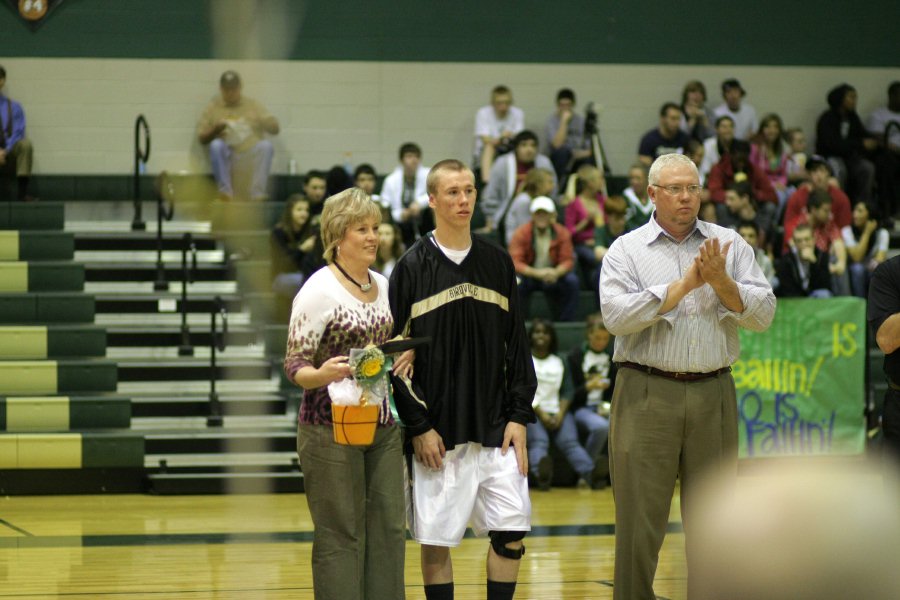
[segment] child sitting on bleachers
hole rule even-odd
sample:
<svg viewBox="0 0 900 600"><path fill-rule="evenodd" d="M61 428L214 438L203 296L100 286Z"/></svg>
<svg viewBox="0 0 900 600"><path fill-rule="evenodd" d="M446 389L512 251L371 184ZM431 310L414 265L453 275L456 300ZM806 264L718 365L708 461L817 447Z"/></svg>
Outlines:
<svg viewBox="0 0 900 600"><path fill-rule="evenodd" d="M549 451L551 437L580 479L591 485L595 463L588 452L579 442L575 418L569 410L573 391L571 373L565 361L555 353L557 349L557 334L551 322L535 318L529 332L529 337L538 385L533 404L538 420L527 425L528 462L539 489L545 491L550 489L553 476L553 463Z"/></svg>
<svg viewBox="0 0 900 600"><path fill-rule="evenodd" d="M315 238L310 219L310 201L302 194L293 194L288 198L283 212L278 222L274 227L270 236L272 273L273 280L272 287L273 291L282 296L293 298L305 280L304 263L306 255L313 249Z"/></svg>
<svg viewBox="0 0 900 600"><path fill-rule="evenodd" d="M585 342L573 348L568 355L569 368L572 374L574 391L571 409L579 433L584 439L584 447L595 463L591 484L593 489L601 489L609 483L609 459L607 449L610 408L616 373L616 367L612 360L613 341L612 337L605 327L602 315L598 312L590 315L586 318Z"/></svg>

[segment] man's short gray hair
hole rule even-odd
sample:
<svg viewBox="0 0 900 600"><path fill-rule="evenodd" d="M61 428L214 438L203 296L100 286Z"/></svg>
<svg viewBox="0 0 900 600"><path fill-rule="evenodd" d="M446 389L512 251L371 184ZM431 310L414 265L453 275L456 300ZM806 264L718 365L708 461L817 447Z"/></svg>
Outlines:
<svg viewBox="0 0 900 600"><path fill-rule="evenodd" d="M650 185L657 185L659 182L659 177L662 171L668 167L681 166L688 166L693 170L699 182L699 173L695 163L686 155L674 153L662 155L655 159L649 170L648 181Z"/></svg>

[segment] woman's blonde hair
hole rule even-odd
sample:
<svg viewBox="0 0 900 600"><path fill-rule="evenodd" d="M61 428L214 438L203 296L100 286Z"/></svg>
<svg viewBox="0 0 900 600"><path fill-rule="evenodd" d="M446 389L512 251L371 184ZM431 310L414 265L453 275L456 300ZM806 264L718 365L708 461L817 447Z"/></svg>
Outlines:
<svg viewBox="0 0 900 600"><path fill-rule="evenodd" d="M356 186L338 193L325 200L321 216L320 227L324 250L323 256L327 263L333 262L338 244L343 238L347 230L353 225L368 219L374 220L377 226L381 221L381 211L379 205L371 200L370 196L364 191Z"/></svg>

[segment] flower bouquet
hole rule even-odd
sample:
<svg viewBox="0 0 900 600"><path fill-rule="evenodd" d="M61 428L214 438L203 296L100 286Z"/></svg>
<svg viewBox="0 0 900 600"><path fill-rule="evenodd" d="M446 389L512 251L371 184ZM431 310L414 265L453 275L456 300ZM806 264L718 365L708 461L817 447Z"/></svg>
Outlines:
<svg viewBox="0 0 900 600"><path fill-rule="evenodd" d="M387 375L393 360L375 345L362 349L351 349L349 361L352 377L329 385L328 390L332 400L332 414L334 438L335 442L344 445L368 445L372 443L379 420L381 403L388 393L388 384Z"/></svg>

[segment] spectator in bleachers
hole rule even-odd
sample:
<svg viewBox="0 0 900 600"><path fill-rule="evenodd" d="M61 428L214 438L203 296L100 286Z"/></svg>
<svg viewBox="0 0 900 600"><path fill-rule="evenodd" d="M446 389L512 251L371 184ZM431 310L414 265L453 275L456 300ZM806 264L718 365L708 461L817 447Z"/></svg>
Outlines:
<svg viewBox="0 0 900 600"><path fill-rule="evenodd" d="M612 243L620 236L629 230L626 225L628 204L624 197L617 195L612 195L605 201L605 221L603 225L595 228L594 233L594 258L599 266ZM592 280L596 283L598 272Z"/></svg>
<svg viewBox="0 0 900 600"><path fill-rule="evenodd" d="M0 66L0 171L10 172L14 173L17 181L17 199L23 201L32 201L36 199L29 194L29 183L32 169L33 147L30 140L25 135L26 120L24 111L21 104L8 97L3 91L6 81L6 72L4 67Z"/></svg>
<svg viewBox="0 0 900 600"><path fill-rule="evenodd" d="M558 91L556 99L556 111L548 117L545 127L544 151L549 157L555 169L557 179L562 183L568 174L590 159L592 154L590 136L585 135L585 119L574 111L576 100L575 94L571 89L563 88Z"/></svg>
<svg viewBox="0 0 900 600"><path fill-rule="evenodd" d="M377 175L373 166L367 163L363 163L356 167L353 174L354 186L358 187L368 194L373 200L384 207L381 196L375 193L377 182ZM386 212L390 217L390 211Z"/></svg>
<svg viewBox="0 0 900 600"><path fill-rule="evenodd" d="M249 192L251 200L264 200L268 198L268 181L274 150L272 143L265 138L265 134L276 135L280 129L278 120L260 103L242 95L242 83L238 73L229 69L220 76L220 94L208 104L199 122L197 133L200 144L208 145L212 169L221 198L228 200L236 196L232 184L234 163L246 161L252 163L252 179Z"/></svg>
<svg viewBox="0 0 900 600"><path fill-rule="evenodd" d="M551 169L532 168L526 175L521 187L521 192L512 200L505 215L501 215L498 224L498 230L505 231L502 240L504 246L508 246L513 234L517 229L531 220L530 206L533 199L539 196L551 196L555 189L555 172Z"/></svg>
<svg viewBox="0 0 900 600"><path fill-rule="evenodd" d="M794 127L786 130L785 135L786 142L788 145L790 155L788 161L787 170L789 183L795 187L809 180L809 176L806 169L807 153L807 143L805 134L800 127Z"/></svg>
<svg viewBox="0 0 900 600"><path fill-rule="evenodd" d="M754 249L756 260L767 280L772 287L776 289L778 284L778 280L776 276L773 262L770 256L760 245L761 239L759 224L751 220L738 223L737 231L746 242Z"/></svg>
<svg viewBox="0 0 900 600"><path fill-rule="evenodd" d="M327 178L324 172L317 170L310 170L304 178L303 187L303 195L309 201L310 207L310 214L314 225L318 224L326 196L327 182Z"/></svg>
<svg viewBox="0 0 900 600"><path fill-rule="evenodd" d="M603 193L604 181L602 173L597 167L590 165L582 165L578 170L576 176L576 188L578 192L572 200L566 205L564 215L564 225L571 235L577 260L584 281L588 281L598 265L593 249L595 233L595 227L603 224L605 197Z"/></svg>
<svg viewBox="0 0 900 600"><path fill-rule="evenodd" d="M713 125L715 118L713 111L706 105L707 97L705 85L696 79L687 82L683 88L680 107L682 112L680 127L690 138L702 143L705 140L715 135Z"/></svg>
<svg viewBox="0 0 900 600"><path fill-rule="evenodd" d="M306 278L305 267L305 258L313 249L315 245L316 232L311 223L310 214L310 203L302 194L293 194L287 200L281 216L271 232L270 239L273 282L273 291L289 298L293 298L299 290Z"/></svg>
<svg viewBox="0 0 900 600"><path fill-rule="evenodd" d="M400 163L384 180L381 191L382 202L390 207L393 220L400 228L404 245L408 247L424 234L432 228L433 222L428 206L428 199L426 189L426 180L429 169L421 164L422 151L418 145L412 142L401 145L399 152Z"/></svg>
<svg viewBox="0 0 900 600"><path fill-rule="evenodd" d="M717 214L716 203L711 200L706 201L701 201L698 216L699 219L708 223L718 224L718 218Z"/></svg>
<svg viewBox="0 0 900 600"><path fill-rule="evenodd" d="M654 207L648 193L648 167L642 163L634 163L629 169L628 175L630 186L623 191L623 196L628 202L627 226L629 230L634 229L646 223L652 214Z"/></svg>
<svg viewBox="0 0 900 600"><path fill-rule="evenodd" d="M738 80L732 78L722 82L721 89L724 102L713 111L717 117L728 115L732 118L734 126L734 138L741 140L749 140L758 129L757 115L754 107L742 100L746 94Z"/></svg>
<svg viewBox="0 0 900 600"><path fill-rule="evenodd" d="M790 149L784 139L784 130L782 120L777 114L769 113L762 118L759 130L753 140L751 147L750 160L754 167L764 173L775 190L780 205L784 204L792 191L789 187L788 176L788 166L791 156Z"/></svg>
<svg viewBox="0 0 900 600"><path fill-rule="evenodd" d="M900 81L893 81L888 88L888 104L872 112L867 122L869 133L879 139L884 150L879 159L877 169L879 200L883 217L890 218L900 209ZM888 132L888 127L890 123L894 123Z"/></svg>
<svg viewBox="0 0 900 600"><path fill-rule="evenodd" d="M789 240L793 239L793 230L800 225L806 223L810 225L816 247L830 256L829 269L831 276L831 289L834 295L841 296L850 295L849 277L847 271L847 253L841 232L841 228L836 224L832 211L832 201L830 195L823 191L814 191L809 199L806 208L792 224L786 224L784 234Z"/></svg>
<svg viewBox="0 0 900 600"><path fill-rule="evenodd" d="M397 261L403 253L405 249L403 245L399 228L395 223L383 222L378 226L378 250L375 262L373 266L379 272L387 278L389 278Z"/></svg>
<svg viewBox="0 0 900 600"><path fill-rule="evenodd" d="M846 226L841 229L842 237L846 248L849 261L848 267L852 294L863 298L867 297L871 275L875 268L886 259L889 246L889 234L887 230L879 226L878 216L875 208L862 201L857 201L854 205L852 216L853 221L851 225Z"/></svg>
<svg viewBox="0 0 900 600"><path fill-rule="evenodd" d="M511 90L506 85L498 85L491 92L491 104L481 107L477 112L475 118L475 139L474 166L478 167L482 183L488 182L492 164L497 157L511 150L513 137L524 129L524 113L520 108L513 106L513 98Z"/></svg>
<svg viewBox="0 0 900 600"><path fill-rule="evenodd" d="M579 434L584 440L584 446L595 465L591 478L591 488L600 490L609 484L609 462L607 441L609 430L609 417L616 373L616 367L612 360L613 346L612 337L606 328L601 313L595 312L586 318L585 342L572 348L567 356L573 383L574 391L571 408Z"/></svg>
<svg viewBox="0 0 900 600"><path fill-rule="evenodd" d="M340 165L334 165L328 172L326 176L326 196L329 197L353 186L353 180L350 174L346 168Z"/></svg>
<svg viewBox="0 0 900 600"><path fill-rule="evenodd" d="M481 209L485 215L488 230L496 230L499 222L509 210L510 203L521 191L527 173L534 168L553 170L553 166L549 158L538 153L538 138L531 130L523 130L517 134L513 140L513 150L495 160L491 170L488 183L484 190ZM556 196L556 178L554 174L554 186L549 196Z"/></svg>
<svg viewBox="0 0 900 600"><path fill-rule="evenodd" d="M749 183L745 181L733 181L726 187L724 203L716 204L716 222L721 226L736 230L739 224L744 221L751 221L759 223L757 207L754 201ZM769 227L761 227L762 231L767 232ZM772 226L770 221L767 225Z"/></svg>
<svg viewBox="0 0 900 600"><path fill-rule="evenodd" d="M536 422L527 424L527 439L528 457L531 473L537 482L539 490L546 491L550 489L553 476L553 462L549 453L551 438L581 480L590 486L595 465L593 458L581 444L575 418L570 411L574 389L572 372L566 361L557 354L558 346L556 331L551 322L541 319L534 319L529 330L529 337L537 384L533 405L537 418Z"/></svg>
<svg viewBox="0 0 900 600"><path fill-rule="evenodd" d="M785 233L784 248L786 249L790 234L789 230L806 209L807 203L811 194L818 191L827 193L832 198L832 213L836 224L839 229L851 224L851 207L849 199L843 191L836 185L836 181L831 176L831 171L827 162L821 157L813 155L806 161L806 170L809 175L810 181L806 184L802 185L791 195L786 205L784 217Z"/></svg>
<svg viewBox="0 0 900 600"><path fill-rule="evenodd" d="M722 156L730 153L735 140L734 133L734 121L732 117L725 115L717 118L715 122L715 136L704 141L704 155L703 160L699 169L701 181L705 181L713 166L718 163Z"/></svg>
<svg viewBox="0 0 900 600"><path fill-rule="evenodd" d="M743 141L736 141L730 153L723 156L710 172L707 180L707 184L710 194L710 199L718 203L724 202L726 188L733 182L746 181L750 185L753 197L759 204L761 211L770 211L775 214L778 202L778 198L775 190L763 171L753 165L750 161L750 144Z"/></svg>
<svg viewBox="0 0 900 600"><path fill-rule="evenodd" d="M816 247L811 226L805 222L795 228L790 239L788 252L776 260L776 274L778 281L778 286L775 290L777 297L804 297L827 298L832 296L831 285L831 276L829 270L829 254Z"/></svg>
<svg viewBox="0 0 900 600"><path fill-rule="evenodd" d="M690 137L680 129L680 124L682 113L678 105L672 102L666 102L660 109L658 126L645 134L640 141L638 151L638 159L649 167L656 158L664 154L674 153L683 154Z"/></svg>
<svg viewBox="0 0 900 600"><path fill-rule="evenodd" d="M536 197L531 204L532 220L515 231L509 245L509 250L519 281L518 289L524 313L528 314L529 301L532 291L543 291L554 305L554 321L572 321L576 318L579 290L579 280L573 272L574 265L573 248L570 233L556 221L556 206L549 197Z"/></svg>
<svg viewBox="0 0 900 600"><path fill-rule="evenodd" d="M829 109L822 113L817 122L816 152L826 158L831 166L842 188L855 200L871 201L873 194L875 167L866 154L876 151L879 141L868 133L856 111L857 95L856 89L847 84L842 84L829 91L827 98Z"/></svg>

